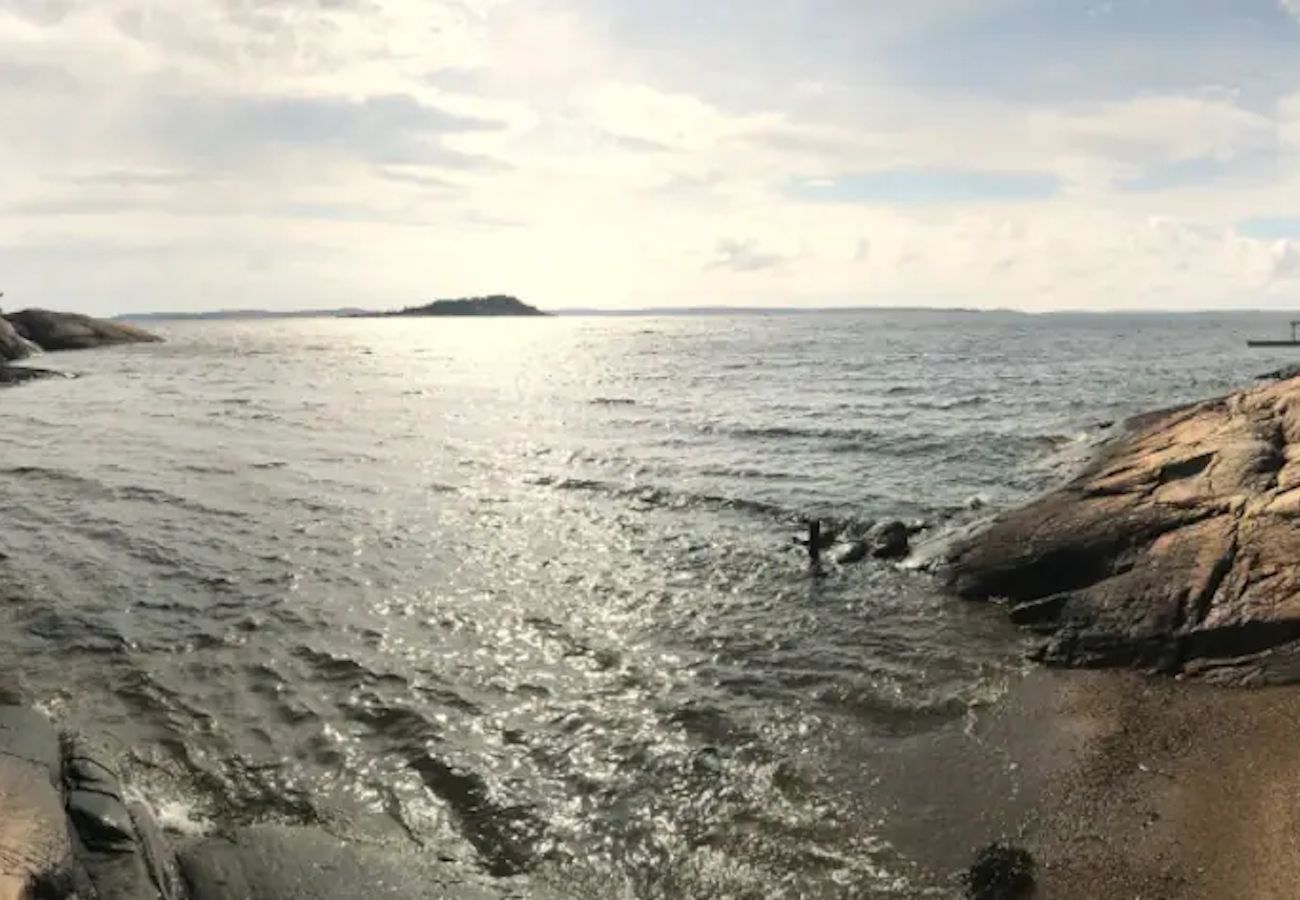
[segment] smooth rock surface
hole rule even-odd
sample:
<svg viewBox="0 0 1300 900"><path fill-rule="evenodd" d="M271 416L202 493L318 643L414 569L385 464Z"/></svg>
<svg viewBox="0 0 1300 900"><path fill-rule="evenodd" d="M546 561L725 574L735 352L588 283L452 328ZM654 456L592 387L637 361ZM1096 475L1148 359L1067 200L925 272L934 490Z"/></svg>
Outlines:
<svg viewBox="0 0 1300 900"><path fill-rule="evenodd" d="M346 843L316 829L256 825L228 837L211 838L181 852L179 863L192 900L355 900L499 900L501 894L482 885L458 879L431 863L427 855L399 853L374 847Z"/></svg>
<svg viewBox="0 0 1300 900"><path fill-rule="evenodd" d="M52 784L57 783L62 761L58 731L46 717L36 710L19 706L0 706L0 756L14 757L37 765L46 772Z"/></svg>
<svg viewBox="0 0 1300 900"><path fill-rule="evenodd" d="M1025 507L998 517L987 530L954 546L947 564L948 583L957 594L970 599L1006 599L1014 620L1051 636L1041 655L1049 663L1083 666L1138 665L1173 672L1220 662L1258 671L1258 655L1300 638L1300 378L1133 420L1137 430L1116 442L1075 481Z"/></svg>
<svg viewBox="0 0 1300 900"><path fill-rule="evenodd" d="M45 350L86 349L115 344L154 342L162 340L157 336L137 327L123 323L97 319L79 314L54 312L40 309L28 309L13 313L6 313L4 317L20 337L31 341Z"/></svg>
<svg viewBox="0 0 1300 900"><path fill-rule="evenodd" d="M84 790L74 790L69 793L67 801L67 812L78 834L87 848L94 851L116 853L133 851L135 847L135 829L130 815L124 803L120 800L108 795Z"/></svg>

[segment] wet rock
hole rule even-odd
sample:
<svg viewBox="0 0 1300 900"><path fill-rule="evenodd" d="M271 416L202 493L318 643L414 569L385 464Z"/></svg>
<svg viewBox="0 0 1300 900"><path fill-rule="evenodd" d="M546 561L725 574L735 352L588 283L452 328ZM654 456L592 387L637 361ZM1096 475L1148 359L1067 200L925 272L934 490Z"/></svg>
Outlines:
<svg viewBox="0 0 1300 900"><path fill-rule="evenodd" d="M104 764L86 756L70 756L65 765L65 777L71 789L98 793L121 801L123 798L121 786L115 774Z"/></svg>
<svg viewBox="0 0 1300 900"><path fill-rule="evenodd" d="M256 826L226 837L210 838L180 852L180 866L192 900L356 900L488 900L499 895L484 884L440 866L427 854L401 853L373 847L348 844L316 829Z"/></svg>
<svg viewBox="0 0 1300 900"><path fill-rule="evenodd" d="M4 317L18 335L46 350L87 349L109 345L161 341L159 337L135 326L94 318L79 314L54 312L41 309L29 309L18 312L5 314Z"/></svg>
<svg viewBox="0 0 1300 900"><path fill-rule="evenodd" d="M867 558L869 554L869 547L865 541L852 541L841 548L836 554L835 558L837 563L845 565L857 563Z"/></svg>
<svg viewBox="0 0 1300 900"><path fill-rule="evenodd" d="M1256 377L1261 380L1273 380L1277 381L1290 379L1300 377L1300 364L1294 364L1260 375Z"/></svg>
<svg viewBox="0 0 1300 900"><path fill-rule="evenodd" d="M174 851L150 809L143 803L135 802L127 805L136 828L139 862L144 873L157 890L162 900L182 900L185 896L184 886ZM132 874L133 883L139 884L139 875Z"/></svg>
<svg viewBox="0 0 1300 900"><path fill-rule="evenodd" d="M7 320L0 319L0 360L8 361L24 359L31 355L31 346L29 342L24 340Z"/></svg>
<svg viewBox="0 0 1300 900"><path fill-rule="evenodd" d="M70 377L63 373L25 366L19 366L0 364L0 385L15 385L46 378L63 378Z"/></svg>
<svg viewBox="0 0 1300 900"><path fill-rule="evenodd" d="M879 559L898 559L906 556L910 552L909 533L907 526L902 521L891 521L878 524L872 529L868 536L872 556Z"/></svg>
<svg viewBox="0 0 1300 900"><path fill-rule="evenodd" d="M51 784L57 784L62 761L59 736L54 726L44 715L33 709L17 706L0 706L0 755L16 758L36 765L49 774Z"/></svg>
<svg viewBox="0 0 1300 900"><path fill-rule="evenodd" d="M1026 900L1032 895L1035 885L1035 864L1029 852L1023 848L994 842L978 851L975 860L961 878L967 900Z"/></svg>
<svg viewBox="0 0 1300 900"><path fill-rule="evenodd" d="M947 581L956 594L973 599L1009 600L1013 618L1053 636L1040 655L1050 664L1080 666L1138 665L1165 671L1183 671L1194 661L1241 658L1300 641L1300 428L1300 380L1288 380L1135 420L1136 430L1115 442L1072 483L1021 509L999 516L986 531L957 543L947 563Z"/></svg>
<svg viewBox="0 0 1300 900"><path fill-rule="evenodd" d="M135 831L131 817L124 803L119 799L105 794L82 790L74 790L69 793L67 801L67 812L81 840L88 849L100 852L132 852L136 846Z"/></svg>

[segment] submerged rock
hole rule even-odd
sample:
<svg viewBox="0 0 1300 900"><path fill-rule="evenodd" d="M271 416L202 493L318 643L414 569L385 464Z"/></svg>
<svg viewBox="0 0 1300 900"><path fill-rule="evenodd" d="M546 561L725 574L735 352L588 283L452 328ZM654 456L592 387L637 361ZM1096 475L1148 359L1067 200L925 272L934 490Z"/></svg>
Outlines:
<svg viewBox="0 0 1300 900"><path fill-rule="evenodd" d="M1035 865L1032 857L1026 849L1006 844L994 843L981 849L973 863L963 875L962 880L968 900L1025 900L1032 895L1035 885Z"/></svg>
<svg viewBox="0 0 1300 900"><path fill-rule="evenodd" d="M0 705L0 900L277 900L499 900L506 897L553 897L539 885L524 886L522 878L501 878L486 859L483 873L441 854L346 841L315 828L268 826L223 829L220 836L167 839L145 802L127 802L109 750L76 734L61 735L44 716L28 708ZM453 776L443 776L437 786L460 791L471 805L458 811L463 821L479 815L510 821L510 810L492 809L475 782L442 783Z"/></svg>
<svg viewBox="0 0 1300 900"><path fill-rule="evenodd" d="M366 846L350 845L316 829L256 825L227 836L208 839L182 851L179 857L191 900L246 900L251 897L289 900L490 900L498 894L450 873L425 854L399 853Z"/></svg>
<svg viewBox="0 0 1300 900"><path fill-rule="evenodd" d="M41 309L29 309L14 313L6 313L3 317L18 335L45 350L88 349L107 345L161 341L159 337L132 325L89 317L81 314L53 312Z"/></svg>
<svg viewBox="0 0 1300 900"><path fill-rule="evenodd" d="M960 597L1007 600L1014 620L1051 636L1040 656L1049 663L1080 666L1137 665L1172 671L1202 667L1207 660L1232 661L1300 640L1300 380L1270 384L1206 402L1133 420L1135 431L1115 442L1075 481L1025 507L998 517L988 529L955 545L946 566L949 585Z"/></svg>
<svg viewBox="0 0 1300 900"><path fill-rule="evenodd" d="M49 370L29 367L24 365L19 366L0 364L0 386L18 385L31 381L47 378L64 378L73 377L66 374Z"/></svg>

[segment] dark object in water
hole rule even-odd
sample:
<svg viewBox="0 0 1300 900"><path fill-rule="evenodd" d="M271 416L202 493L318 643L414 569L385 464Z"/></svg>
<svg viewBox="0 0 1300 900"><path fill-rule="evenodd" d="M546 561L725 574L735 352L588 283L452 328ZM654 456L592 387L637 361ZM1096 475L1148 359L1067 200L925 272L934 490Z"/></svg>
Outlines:
<svg viewBox="0 0 1300 900"><path fill-rule="evenodd" d="M822 533L820 519L811 519L806 522L808 529L808 539L802 540L795 538L795 543L805 547L809 555L810 565L816 568L820 563L820 557L821 551L828 548L834 543L836 536L834 532Z"/></svg>
<svg viewBox="0 0 1300 900"><path fill-rule="evenodd" d="M1031 854L1023 848L995 842L984 847L977 854L974 862L962 876L967 900L1025 900L1032 895L1035 885L1035 865Z"/></svg>
<svg viewBox="0 0 1300 900"><path fill-rule="evenodd" d="M910 553L909 530L904 523L897 521L889 521L874 526L868 536L872 555L879 559L898 559L906 556Z"/></svg>

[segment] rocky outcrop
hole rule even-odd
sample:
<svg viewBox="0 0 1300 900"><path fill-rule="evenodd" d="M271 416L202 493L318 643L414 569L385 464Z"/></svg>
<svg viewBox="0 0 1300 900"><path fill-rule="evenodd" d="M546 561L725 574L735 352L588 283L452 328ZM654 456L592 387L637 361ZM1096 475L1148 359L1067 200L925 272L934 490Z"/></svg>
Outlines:
<svg viewBox="0 0 1300 900"><path fill-rule="evenodd" d="M998 517L987 530L954 546L945 568L950 588L965 598L1006 600L1013 620L1050 636L1040 655L1049 663L1080 666L1136 665L1174 672L1247 662L1258 670L1260 655L1300 641L1300 379L1292 379L1143 418L1073 482L1026 507Z"/></svg>
<svg viewBox="0 0 1300 900"><path fill-rule="evenodd" d="M98 319L79 314L54 312L41 309L29 309L14 313L6 313L3 318L18 336L45 350L86 349L110 345L161 341L159 337L132 325ZM0 343L4 334L0 333Z"/></svg>
<svg viewBox="0 0 1300 900"><path fill-rule="evenodd" d="M27 358L32 353L33 345L18 334L13 325L4 319L0 317L0 363Z"/></svg>
<svg viewBox="0 0 1300 900"><path fill-rule="evenodd" d="M402 851L383 846L347 842L316 828L266 825L232 829L211 836L170 839L163 834L147 804L130 800L115 771L113 753L77 734L60 734L43 715L25 707L0 705L0 900L353 900L359 896L382 900L502 900L505 896L554 897L531 887L521 895L521 885L450 865L435 853Z"/></svg>

